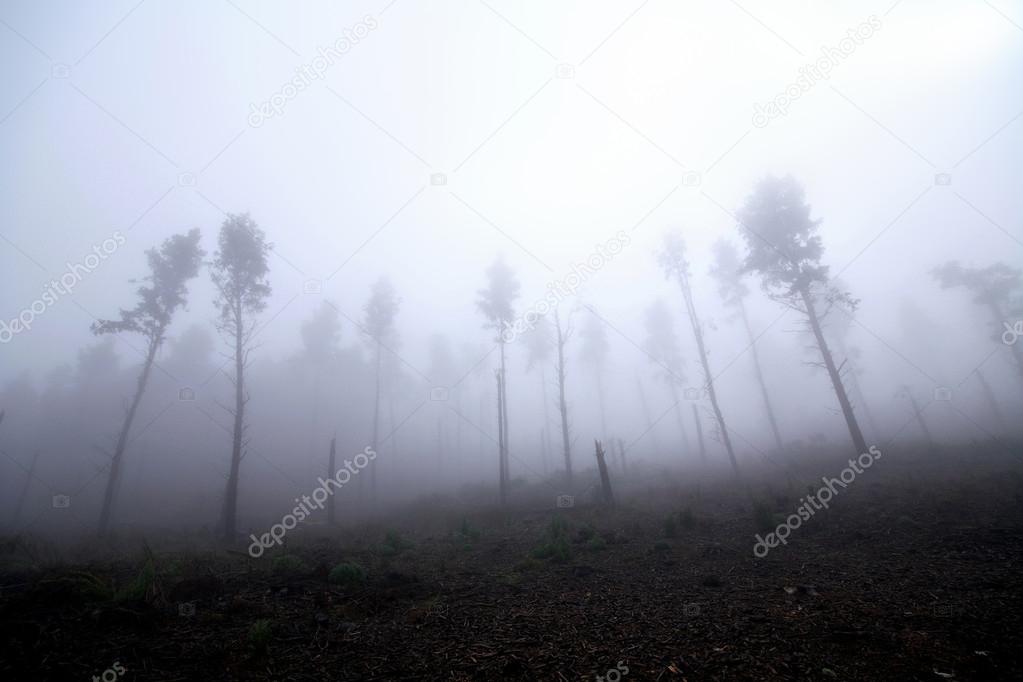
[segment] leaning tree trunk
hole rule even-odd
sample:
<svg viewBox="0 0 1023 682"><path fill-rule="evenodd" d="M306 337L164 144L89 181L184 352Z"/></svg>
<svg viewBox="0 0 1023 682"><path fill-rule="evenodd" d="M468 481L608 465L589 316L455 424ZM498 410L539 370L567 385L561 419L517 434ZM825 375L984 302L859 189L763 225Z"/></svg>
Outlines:
<svg viewBox="0 0 1023 682"><path fill-rule="evenodd" d="M604 441L607 442L607 428L605 400L601 368L595 368L597 392L599 409L601 424L601 435Z"/></svg>
<svg viewBox="0 0 1023 682"><path fill-rule="evenodd" d="M242 447L245 399L244 392L244 329L240 299L234 303L235 362L235 406L230 471L225 492L223 537L228 543L235 539L236 531L237 507L240 464L242 457Z"/></svg>
<svg viewBox="0 0 1023 682"><path fill-rule="evenodd" d="M687 454L690 451L691 447L688 437L688 433L684 423L681 405L681 399L678 393L678 388L672 376L668 376L667 380L669 384L670 394L673 404L677 423L681 432L684 450Z"/></svg>
<svg viewBox="0 0 1023 682"><path fill-rule="evenodd" d="M860 454L867 452L867 445L854 413L839 372L835 364L823 334L812 298L807 289L803 288L800 292L810 324L812 330L840 405L854 444Z"/></svg>
<svg viewBox="0 0 1023 682"><path fill-rule="evenodd" d="M914 415L923 434L929 446L933 449L935 446L935 441L926 423L919 405L909 387L905 387L904 390L910 402Z"/></svg>
<svg viewBox="0 0 1023 682"><path fill-rule="evenodd" d="M116 445L110 468L99 521L98 531L101 536L107 535L110 520L120 477L120 473L123 456L127 446L129 433L139 405L146 388L156 353L162 340L162 331L158 331L150 341L142 371L138 379L136 391L125 417Z"/></svg>
<svg viewBox="0 0 1023 682"><path fill-rule="evenodd" d="M755 345L755 338L747 316L744 302L740 298L739 303L740 314L750 342L750 349L754 365L755 373L760 389L771 429L779 451L783 450L783 445L776 419L762 370L758 352Z"/></svg>
<svg viewBox="0 0 1023 682"><path fill-rule="evenodd" d="M696 427L698 441L701 460L701 462L706 463L706 449L698 410L695 404L692 406L693 416Z"/></svg>
<svg viewBox="0 0 1023 682"><path fill-rule="evenodd" d="M678 273L683 295L685 300L697 346L698 352L706 381L706 386L714 414L721 432L722 441L726 449L734 473L738 478L739 472L736 458L722 412L719 406L717 398L701 328L696 312L695 305L686 273L679 267Z"/></svg>

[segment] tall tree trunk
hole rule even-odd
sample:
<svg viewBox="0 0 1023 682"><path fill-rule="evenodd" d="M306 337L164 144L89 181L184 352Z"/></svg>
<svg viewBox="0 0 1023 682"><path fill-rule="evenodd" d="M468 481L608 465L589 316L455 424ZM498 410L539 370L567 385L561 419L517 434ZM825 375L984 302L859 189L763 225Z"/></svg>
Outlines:
<svg viewBox="0 0 1023 682"><path fill-rule="evenodd" d="M699 417L699 413L696 405L694 403L692 406L693 417L696 427L699 448L701 460L704 464L706 461L706 449L702 429L702 425Z"/></svg>
<svg viewBox="0 0 1023 682"><path fill-rule="evenodd" d="M509 431L508 408L507 381L505 355L505 345L503 339L500 345L501 357L501 380L503 428L504 428L503 449L502 464L503 464L506 487L510 486L509 445Z"/></svg>
<svg viewBox="0 0 1023 682"><path fill-rule="evenodd" d="M234 307L235 360L235 407L230 470L225 493L223 520L223 535L226 542L233 542L236 536L238 488L244 424L244 409L245 405L244 388L244 329L240 300L235 300Z"/></svg>
<svg viewBox="0 0 1023 682"><path fill-rule="evenodd" d="M605 454L601 442L595 439L595 451L601 483L602 496L604 504L608 506L614 506L614 500L607 465L605 459Z"/></svg>
<svg viewBox="0 0 1023 682"><path fill-rule="evenodd" d="M555 309L555 317L557 332L557 342L558 360L556 370L559 389L559 409L561 420L561 429L563 445L563 452L565 463L567 485L572 486L572 465L571 461L567 404L565 394L565 366L564 349L566 341L564 333L560 325L560 319Z"/></svg>
<svg viewBox="0 0 1023 682"><path fill-rule="evenodd" d="M688 275L680 266L677 270L683 295L696 341L698 352L706 381L706 387L715 417L719 426L723 443L726 449L734 473L738 478L739 470L734 451L722 412L719 406L711 372L700 323L696 311L691 289L688 280Z"/></svg>
<svg viewBox="0 0 1023 682"><path fill-rule="evenodd" d="M374 406L372 426L372 447L374 451L378 451L381 392L381 344L378 338L376 345L375 354L375 375ZM376 469L375 462L370 463L370 492L371 500L376 501Z"/></svg>
<svg viewBox="0 0 1023 682"><path fill-rule="evenodd" d="M547 394L546 379L546 372L544 367L541 367L541 383L542 403L544 419L544 433L543 450L544 458L543 463L545 476L548 472L548 462L547 457L551 451L550 442L550 428L549 403Z"/></svg>
<svg viewBox="0 0 1023 682"><path fill-rule="evenodd" d="M327 478L333 478L337 476L336 461L336 433L330 443ZM330 526L335 525L335 499L334 495L329 495L327 502L327 521Z"/></svg>
<svg viewBox="0 0 1023 682"><path fill-rule="evenodd" d="M98 532L102 537L107 534L119 481L122 462L132 424L146 388L156 353L163 339L163 332L161 328L150 340L142 371L138 378L136 390L133 399L127 412L117 441L114 454L112 458L98 526Z"/></svg>
<svg viewBox="0 0 1023 682"><path fill-rule="evenodd" d="M867 445L854 413L841 378L823 334L811 295L807 289L803 288L800 292L812 330L840 405L852 439L857 450L861 454L867 452Z"/></svg>
<svg viewBox="0 0 1023 682"><path fill-rule="evenodd" d="M1000 434L1007 434L1007 428L991 387L979 368L975 372L977 376L990 411L994 419Z"/></svg>
<svg viewBox="0 0 1023 682"><path fill-rule="evenodd" d="M628 471L625 454L625 449L623 440L617 437L616 441L620 465L623 477L628 476Z"/></svg>
<svg viewBox="0 0 1023 682"><path fill-rule="evenodd" d="M867 422L875 439L881 439L881 432L865 398L859 381L857 377L857 373L856 366L849 359L849 353L847 350L843 339L839 336L837 341L839 351L846 359L850 366L849 376L853 395L857 401L867 419Z"/></svg>
<svg viewBox="0 0 1023 682"><path fill-rule="evenodd" d="M504 463L504 421L502 379L500 370L496 371L497 391L497 399L498 433L499 437L498 441L499 469L499 492L501 504L504 505L507 500L507 484Z"/></svg>
<svg viewBox="0 0 1023 682"><path fill-rule="evenodd" d="M762 397L769 422L779 452L783 449L783 445L776 419L762 370L758 352L755 343L755 338L747 314L744 301L739 299L739 308L741 316L750 344L750 350L753 360L756 377L761 390Z"/></svg>

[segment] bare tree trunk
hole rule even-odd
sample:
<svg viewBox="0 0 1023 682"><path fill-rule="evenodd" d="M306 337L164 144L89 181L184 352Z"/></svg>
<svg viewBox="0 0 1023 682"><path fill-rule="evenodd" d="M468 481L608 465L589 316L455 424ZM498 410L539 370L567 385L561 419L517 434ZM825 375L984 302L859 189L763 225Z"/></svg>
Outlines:
<svg viewBox="0 0 1023 682"><path fill-rule="evenodd" d="M803 288L800 292L812 330L840 405L854 444L860 454L867 452L867 445L855 416L840 375L824 337L813 301L807 289Z"/></svg>
<svg viewBox="0 0 1023 682"><path fill-rule="evenodd" d="M719 426L723 443L726 449L734 473L738 478L739 470L734 451L721 409L718 402L701 327L686 272L681 266L676 269L689 316L706 382L706 387L715 417Z"/></svg>
<svg viewBox="0 0 1023 682"><path fill-rule="evenodd" d="M499 432L498 448L499 462L499 491L501 503L503 506L507 500L507 484L504 463L504 421L502 379L500 370L496 371L497 391L497 408Z"/></svg>
<svg viewBox="0 0 1023 682"><path fill-rule="evenodd" d="M619 459L623 477L628 476L628 471L625 454L625 450L624 443L621 438L617 438L616 440L618 451Z"/></svg>
<svg viewBox="0 0 1023 682"><path fill-rule="evenodd" d="M510 485L509 448L509 434L508 405L505 354L505 345L502 340L500 349L501 353L501 377L502 405L503 426L504 430L502 462L506 487Z"/></svg>
<svg viewBox="0 0 1023 682"><path fill-rule="evenodd" d="M1006 424L999 408L993 392L985 377L978 368L975 372L977 376L990 411L1001 434L1007 433Z"/></svg>
<svg viewBox="0 0 1023 682"><path fill-rule="evenodd" d="M853 394L867 419L868 424L875 439L881 439L881 432L870 408L864 397L859 380L856 375L856 368L854 364L848 360L849 354L840 335L837 341L840 353L845 357L850 366L849 376Z"/></svg>
<svg viewBox="0 0 1023 682"><path fill-rule="evenodd" d="M693 416L696 427L699 448L701 460L704 464L706 461L706 449L702 429L702 425L699 416L699 412L696 405L694 404L690 407L692 407Z"/></svg>
<svg viewBox="0 0 1023 682"><path fill-rule="evenodd" d="M336 433L330 443L327 478L333 478L337 476L336 463ZM335 525L335 502L334 495L329 495L327 502L327 521L330 526Z"/></svg>
<svg viewBox="0 0 1023 682"><path fill-rule="evenodd" d="M602 375L601 369L598 367L595 372L601 425L601 435L604 442L607 442L607 427L605 403Z"/></svg>
<svg viewBox="0 0 1023 682"><path fill-rule="evenodd" d="M564 349L566 341L565 334L560 325L560 320L557 309L555 312L555 317L557 332L557 343L558 359L556 368L559 390L559 410L561 418L561 427L563 446L563 453L565 462L567 483L570 487L572 483L572 467L571 460L567 404L565 394L565 364Z"/></svg>
<svg viewBox="0 0 1023 682"><path fill-rule="evenodd" d="M372 449L378 452L379 440L379 432L381 389L381 342L377 340L375 352L375 377L374 400L374 408L372 426ZM370 463L370 492L371 500L376 501L376 469L375 462Z"/></svg>
<svg viewBox="0 0 1023 682"><path fill-rule="evenodd" d="M235 540L237 520L237 508L240 462L242 458L242 442L243 438L245 397L244 392L244 330L240 299L236 300L234 304L235 366L235 406L230 470L225 493L223 535L227 543Z"/></svg>
<svg viewBox="0 0 1023 682"><path fill-rule="evenodd" d="M755 338L747 316L744 300L739 299L739 307L742 320L747 333L750 344L750 350L753 360L756 375L761 391L763 402L777 447L780 452L783 448L783 444L762 370L755 342Z"/></svg>
<svg viewBox="0 0 1023 682"><path fill-rule="evenodd" d="M548 462L547 457L551 450L550 443L550 428L549 405L546 386L546 375L545 368L541 367L542 404L544 419L544 437L542 445L544 474L548 474Z"/></svg>
<svg viewBox="0 0 1023 682"><path fill-rule="evenodd" d="M35 450L25 481L20 494L13 518L13 522L15 526L20 518L22 509L33 479L35 467L40 454L40 450ZM0 414L0 421L2 421L2 414Z"/></svg>
<svg viewBox="0 0 1023 682"><path fill-rule="evenodd" d="M604 503L608 506L614 506L614 502L608 470L605 459L605 454L601 442L595 439L595 451L601 482L602 496Z"/></svg>
<svg viewBox="0 0 1023 682"><path fill-rule="evenodd" d="M158 349L162 341L163 333L160 329L150 340L143 368L138 379L135 394L125 417L116 445L110 468L99 521L98 531L100 536L105 536L108 532L110 520L120 477L120 471L124 453L128 444L128 436L139 405L146 388L153 363Z"/></svg>

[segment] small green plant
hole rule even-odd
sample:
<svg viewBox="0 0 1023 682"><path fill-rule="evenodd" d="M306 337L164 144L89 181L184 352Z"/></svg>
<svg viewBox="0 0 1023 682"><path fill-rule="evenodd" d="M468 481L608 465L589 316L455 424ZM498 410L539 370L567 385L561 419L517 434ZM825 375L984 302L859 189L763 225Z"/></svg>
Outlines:
<svg viewBox="0 0 1023 682"><path fill-rule="evenodd" d="M274 575L291 576L308 572L308 566L297 556L288 554L274 557L271 562L271 571Z"/></svg>
<svg viewBox="0 0 1023 682"><path fill-rule="evenodd" d="M463 518L459 530L459 534L463 540L469 543L475 543L479 541L481 534L480 530L472 526L467 519Z"/></svg>
<svg viewBox="0 0 1023 682"><path fill-rule="evenodd" d="M366 578L364 570L357 564L347 562L343 562L333 567L328 575L328 581L333 584L344 585L349 585L364 582Z"/></svg>
<svg viewBox="0 0 1023 682"><path fill-rule="evenodd" d="M150 593L155 581L156 575L154 561L151 554L136 577L124 587L115 593L115 601L144 601Z"/></svg>
<svg viewBox="0 0 1023 682"><path fill-rule="evenodd" d="M395 556L401 553L412 544L408 542L396 531L390 530L385 533L385 537L380 552L386 556Z"/></svg>
<svg viewBox="0 0 1023 682"><path fill-rule="evenodd" d="M571 546L565 537L560 537L555 539L551 539L541 544L533 550L532 555L535 559L547 559L557 562L563 562L571 559Z"/></svg>
<svg viewBox="0 0 1023 682"><path fill-rule="evenodd" d="M259 619L253 623L248 632L248 642L256 651L262 651L266 649L272 637L272 628L271 621L267 619Z"/></svg>

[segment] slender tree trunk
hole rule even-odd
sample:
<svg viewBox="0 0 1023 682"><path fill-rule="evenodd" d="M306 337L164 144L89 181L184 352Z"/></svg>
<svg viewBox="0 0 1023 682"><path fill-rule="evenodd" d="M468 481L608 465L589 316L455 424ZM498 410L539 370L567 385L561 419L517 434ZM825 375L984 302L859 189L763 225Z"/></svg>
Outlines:
<svg viewBox="0 0 1023 682"><path fill-rule="evenodd" d="M623 477L627 477L628 473L627 465L625 455L625 450L624 443L621 438L617 438L616 440L618 451L619 459Z"/></svg>
<svg viewBox="0 0 1023 682"><path fill-rule="evenodd" d="M979 368L975 372L977 376L990 411L1001 434L1007 433L1007 428L991 387Z"/></svg>
<svg viewBox="0 0 1023 682"><path fill-rule="evenodd" d="M103 536L107 534L112 513L119 482L122 462L132 424L146 388L156 353L163 339L163 331L159 329L150 341L143 367L138 379L135 394L125 417L116 445L110 468L100 516L98 529L99 535Z"/></svg>
<svg viewBox="0 0 1023 682"><path fill-rule="evenodd" d="M840 336L838 340L839 351L850 365L849 377L853 395L863 410L863 414L867 417L867 422L875 439L881 438L881 432L865 398L856 372L856 366L848 360L849 355L844 342Z"/></svg>
<svg viewBox="0 0 1023 682"><path fill-rule="evenodd" d="M25 481L20 494L13 518L13 522L15 526L20 518L22 509L33 479L36 464L40 454L40 450L35 450ZM0 420L2 420L2 415L0 415Z"/></svg>
<svg viewBox="0 0 1023 682"><path fill-rule="evenodd" d="M717 397L710 368L701 327L696 311L691 289L688 280L688 276L682 267L677 267L677 273L695 338L700 359L706 381L706 387L715 417L721 432L722 441L725 446L734 474L739 477L739 470L733 447Z"/></svg>
<svg viewBox="0 0 1023 682"><path fill-rule="evenodd" d="M565 335L560 325L560 321L557 311L555 311L555 318L557 330L557 344L558 358L556 370L559 389L559 410L561 418L561 429L567 482L570 487L572 484L572 469L570 447L567 404L565 394L565 364L564 349L566 340Z"/></svg>
<svg viewBox="0 0 1023 682"><path fill-rule="evenodd" d="M376 345L375 354L375 377L374 400L374 408L372 426L372 447L374 451L378 451L379 441L379 432L381 389L381 344L378 338ZM370 466L370 492L371 500L375 502L376 498L376 467L374 461Z"/></svg>
<svg viewBox="0 0 1023 682"><path fill-rule="evenodd" d="M852 439L857 450L861 454L867 452L867 445L855 416L840 375L823 334L812 298L805 287L800 292L812 330L840 405Z"/></svg>
<svg viewBox="0 0 1023 682"><path fill-rule="evenodd" d="M504 420L503 401L502 378L500 370L496 371L497 391L497 408L499 440L498 439L499 471L499 490L500 500L502 505L506 504L507 498L507 484L504 463Z"/></svg>
<svg viewBox="0 0 1023 682"><path fill-rule="evenodd" d="M333 478L337 475L336 462L336 435L331 439L330 446L328 464L327 478ZM327 523L332 526L335 524L335 500L334 495L329 495L327 502Z"/></svg>
<svg viewBox="0 0 1023 682"><path fill-rule="evenodd" d="M601 483L602 497L606 506L614 506L614 500L608 470L605 459L605 454L601 442L595 439L595 451Z"/></svg>
<svg viewBox="0 0 1023 682"><path fill-rule="evenodd" d="M755 372L761 391L762 397L769 422L779 452L783 449L783 445L776 419L762 370L758 352L755 343L755 338L749 322L744 301L739 299L739 308L741 316L750 344L750 349L753 360Z"/></svg>
<svg viewBox="0 0 1023 682"><path fill-rule="evenodd" d="M544 433L543 450L544 458L543 463L545 476L548 472L548 462L547 457L551 450L550 443L550 435L551 427L550 423L549 406L546 383L546 375L545 368L541 367L541 383L542 403L544 419Z"/></svg>
<svg viewBox="0 0 1023 682"><path fill-rule="evenodd" d="M699 417L699 413L696 405L694 403L692 406L693 417L696 427L699 448L701 460L704 464L706 461L706 449L702 429L702 425Z"/></svg>
<svg viewBox="0 0 1023 682"><path fill-rule="evenodd" d="M506 487L510 486L509 445L509 431L508 408L507 381L505 355L505 345L503 339L500 345L501 357L501 370L502 411L504 432L503 445L502 462Z"/></svg>
<svg viewBox="0 0 1023 682"><path fill-rule="evenodd" d="M237 523L237 509L240 463L242 456L242 442L243 438L245 398L244 393L244 330L240 299L236 300L234 304L235 366L235 407L230 470L225 494L223 534L225 541L231 542L235 539Z"/></svg>

